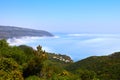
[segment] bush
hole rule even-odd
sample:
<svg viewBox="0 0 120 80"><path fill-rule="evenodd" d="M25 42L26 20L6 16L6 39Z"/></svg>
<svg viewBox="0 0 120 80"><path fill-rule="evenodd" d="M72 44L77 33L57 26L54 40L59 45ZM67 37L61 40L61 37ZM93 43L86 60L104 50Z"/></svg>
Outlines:
<svg viewBox="0 0 120 80"><path fill-rule="evenodd" d="M22 73L19 69L19 66L16 61L15 61L11 58L7 58L1 57L0 60L0 80L23 80Z"/></svg>
<svg viewBox="0 0 120 80"><path fill-rule="evenodd" d="M38 77L38 76L32 75L34 76L30 76L25 79L26 80L46 80L41 78Z"/></svg>

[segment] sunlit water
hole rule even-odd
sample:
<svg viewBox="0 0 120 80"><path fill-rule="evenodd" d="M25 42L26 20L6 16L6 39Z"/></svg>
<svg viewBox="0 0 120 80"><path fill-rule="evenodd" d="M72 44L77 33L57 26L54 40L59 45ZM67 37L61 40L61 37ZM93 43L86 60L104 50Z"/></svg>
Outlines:
<svg viewBox="0 0 120 80"><path fill-rule="evenodd" d="M20 45L24 44L30 46L34 48L39 45L40 45L44 48L43 49L49 52L60 54L64 54L69 56L75 61L91 56L107 55L117 51L120 51L120 35L118 34L56 34L56 36L54 37L29 37L15 38L6 40L11 44L9 45Z"/></svg>

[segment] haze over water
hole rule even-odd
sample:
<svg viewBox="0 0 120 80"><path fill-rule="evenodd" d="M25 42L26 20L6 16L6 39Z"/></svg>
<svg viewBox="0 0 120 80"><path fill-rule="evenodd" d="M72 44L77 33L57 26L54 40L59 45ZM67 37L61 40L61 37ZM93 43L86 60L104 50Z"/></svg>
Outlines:
<svg viewBox="0 0 120 80"><path fill-rule="evenodd" d="M106 55L110 54L114 52L120 51L120 34L54 34L57 36L53 37L26 37L9 39L8 38L8 42L11 44L9 45L22 45L24 44L30 46L34 48L39 45L41 45L45 51L46 50L48 52L60 54L64 54L69 56L75 61L91 56L95 56Z"/></svg>

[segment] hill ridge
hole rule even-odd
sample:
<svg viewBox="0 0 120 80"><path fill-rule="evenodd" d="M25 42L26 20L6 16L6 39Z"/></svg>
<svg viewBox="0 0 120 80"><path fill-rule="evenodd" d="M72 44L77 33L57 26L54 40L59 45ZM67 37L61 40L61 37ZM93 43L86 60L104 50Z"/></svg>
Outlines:
<svg viewBox="0 0 120 80"><path fill-rule="evenodd" d="M6 38L5 39L16 37L30 36L37 36L44 37L42 36L52 37L53 35L53 34L47 31L43 30L38 30L26 28L17 27L13 26L1 26L0 24L0 39Z"/></svg>

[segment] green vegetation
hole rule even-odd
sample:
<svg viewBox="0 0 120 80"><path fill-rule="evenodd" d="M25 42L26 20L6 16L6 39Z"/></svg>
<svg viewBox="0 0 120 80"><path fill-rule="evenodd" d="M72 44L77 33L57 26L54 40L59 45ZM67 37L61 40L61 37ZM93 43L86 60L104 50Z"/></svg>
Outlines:
<svg viewBox="0 0 120 80"><path fill-rule="evenodd" d="M100 57L95 56L89 57L87 58L77 62L73 62L69 56L58 54L45 52L44 49L43 51L41 46L37 46L37 50L35 50L31 47L25 45L17 46L9 46L9 44L3 39L4 40L0 40L0 80L119 80L120 78L120 52L116 52L116 53L106 56L98 56Z"/></svg>
<svg viewBox="0 0 120 80"><path fill-rule="evenodd" d="M66 63L66 65L71 63L71 60L70 61L67 59L71 59L67 56L65 55L59 55L59 56L56 54L50 53L43 51L41 46L39 46L38 45L37 50L35 50L29 46L23 45L16 47L18 46L9 46L6 40L0 40L0 80L70 80L74 78L73 76L72 78L72 73L69 72L64 69L62 64ZM52 57L60 57L61 60L54 58ZM65 62L65 60L69 61L69 62Z"/></svg>
<svg viewBox="0 0 120 80"><path fill-rule="evenodd" d="M95 56L89 57L80 61L74 63L66 67L68 71L70 71L74 73L79 73L79 71L84 70L86 70L94 72L96 77L100 79L101 80L120 80L120 52L116 52L112 54L107 56Z"/></svg>

